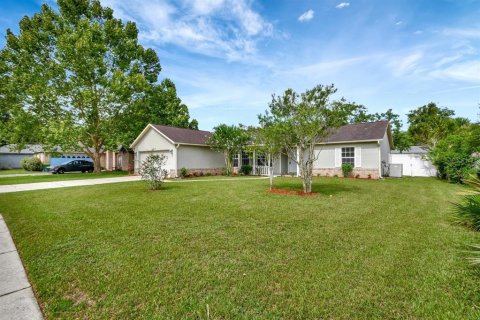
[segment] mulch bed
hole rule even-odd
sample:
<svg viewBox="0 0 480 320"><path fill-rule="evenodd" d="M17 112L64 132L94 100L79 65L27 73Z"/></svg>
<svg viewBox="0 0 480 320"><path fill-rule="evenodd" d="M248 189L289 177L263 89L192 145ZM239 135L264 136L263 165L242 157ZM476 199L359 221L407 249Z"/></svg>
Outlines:
<svg viewBox="0 0 480 320"><path fill-rule="evenodd" d="M271 189L273 190L268 190L266 191L272 193L276 194L287 195L307 196L317 196L321 194L316 192L306 193L302 192L304 191L300 191L281 189Z"/></svg>

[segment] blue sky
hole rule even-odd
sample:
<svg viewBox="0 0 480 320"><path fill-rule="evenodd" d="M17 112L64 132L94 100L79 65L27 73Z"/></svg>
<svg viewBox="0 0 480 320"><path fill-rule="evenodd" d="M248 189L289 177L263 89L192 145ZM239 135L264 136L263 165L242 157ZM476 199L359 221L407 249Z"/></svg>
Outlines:
<svg viewBox="0 0 480 320"><path fill-rule="evenodd" d="M381 112L391 108L402 116L412 109L432 101L455 110L457 115L477 120L480 98L480 0L358 0L344 1L322 0L310 1L198 0L186 1L158 0L102 0L103 4L112 7L119 18L136 21L140 31L140 41L144 46L156 48L163 68L161 76L171 78L177 86L178 94L189 107L191 115L199 120L200 128L208 130L220 123L257 124L257 115L266 109L272 93L281 93L288 88L302 91L318 84L334 84L338 89L337 95L367 106L371 112ZM19 18L38 11L42 1L1 0L0 5L0 28L4 34L6 27L17 31ZM0 45L5 45L3 36Z"/></svg>

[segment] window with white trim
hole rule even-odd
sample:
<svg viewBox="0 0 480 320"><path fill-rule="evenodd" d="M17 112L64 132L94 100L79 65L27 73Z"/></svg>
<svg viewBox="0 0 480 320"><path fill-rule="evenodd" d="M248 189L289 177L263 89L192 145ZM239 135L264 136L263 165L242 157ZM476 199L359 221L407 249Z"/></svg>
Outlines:
<svg viewBox="0 0 480 320"><path fill-rule="evenodd" d="M250 163L250 157L248 153L242 152L242 165L249 165Z"/></svg>
<svg viewBox="0 0 480 320"><path fill-rule="evenodd" d="M350 164L353 166L355 166L355 148L353 147L342 147L341 150L341 156L342 164Z"/></svg>
<svg viewBox="0 0 480 320"><path fill-rule="evenodd" d="M265 166L266 164L266 159L265 155L257 155L257 166Z"/></svg>
<svg viewBox="0 0 480 320"><path fill-rule="evenodd" d="M233 167L238 167L239 160L238 155L238 154L234 154L233 159Z"/></svg>

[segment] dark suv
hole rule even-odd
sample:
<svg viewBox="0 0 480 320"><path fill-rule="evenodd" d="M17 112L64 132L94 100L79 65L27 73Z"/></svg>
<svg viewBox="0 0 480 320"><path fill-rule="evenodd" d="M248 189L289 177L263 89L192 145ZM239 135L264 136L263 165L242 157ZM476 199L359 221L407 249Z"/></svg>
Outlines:
<svg viewBox="0 0 480 320"><path fill-rule="evenodd" d="M63 163L52 168L50 170L54 175L55 173L62 174L66 172L74 172L76 171L84 173L85 172L93 172L94 168L93 162L84 160L72 160Z"/></svg>

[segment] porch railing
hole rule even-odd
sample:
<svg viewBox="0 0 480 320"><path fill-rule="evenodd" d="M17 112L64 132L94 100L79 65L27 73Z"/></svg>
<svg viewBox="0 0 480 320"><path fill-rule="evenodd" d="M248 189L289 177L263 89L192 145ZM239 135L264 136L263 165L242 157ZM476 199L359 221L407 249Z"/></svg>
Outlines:
<svg viewBox="0 0 480 320"><path fill-rule="evenodd" d="M254 174L257 175L261 175L268 176L269 174L269 167L267 166L255 166L255 170Z"/></svg>

